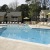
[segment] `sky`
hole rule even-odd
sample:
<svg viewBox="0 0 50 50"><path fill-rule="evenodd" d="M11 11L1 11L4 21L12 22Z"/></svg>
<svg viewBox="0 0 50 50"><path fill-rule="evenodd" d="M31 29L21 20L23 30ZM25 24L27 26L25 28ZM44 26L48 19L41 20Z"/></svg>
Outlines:
<svg viewBox="0 0 50 50"><path fill-rule="evenodd" d="M16 0L0 0L0 6L4 5L5 4L9 5L9 3L11 3L15 1ZM25 4L25 0L17 0L18 4L18 5L23 4Z"/></svg>
<svg viewBox="0 0 50 50"><path fill-rule="evenodd" d="M21 4L25 4L26 3L25 0L18 0L19 6Z"/></svg>

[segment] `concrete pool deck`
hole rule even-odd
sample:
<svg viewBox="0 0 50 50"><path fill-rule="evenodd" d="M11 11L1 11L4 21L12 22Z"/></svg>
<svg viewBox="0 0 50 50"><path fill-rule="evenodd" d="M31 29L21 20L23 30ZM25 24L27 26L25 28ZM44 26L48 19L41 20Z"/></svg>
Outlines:
<svg viewBox="0 0 50 50"><path fill-rule="evenodd" d="M28 42L20 40L11 39L2 37L0 37L0 50L50 50L50 44L47 45L43 44L36 43ZM34 28L45 28L50 29L50 27L46 26L33 25L29 25L29 27ZM0 25L0 27L1 27L1 26Z"/></svg>
<svg viewBox="0 0 50 50"><path fill-rule="evenodd" d="M18 40L14 40L6 38L1 37L0 40L0 50L50 50L50 46L48 45L38 44L36 43L26 42Z"/></svg>

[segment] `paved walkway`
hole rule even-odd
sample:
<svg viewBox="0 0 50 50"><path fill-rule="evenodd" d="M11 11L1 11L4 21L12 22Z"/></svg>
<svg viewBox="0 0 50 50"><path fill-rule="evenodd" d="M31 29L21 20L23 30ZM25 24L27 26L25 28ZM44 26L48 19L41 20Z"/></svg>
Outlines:
<svg viewBox="0 0 50 50"><path fill-rule="evenodd" d="M39 25L35 24L37 25L29 25L29 27L34 28L39 28L50 29L50 27L49 26Z"/></svg>

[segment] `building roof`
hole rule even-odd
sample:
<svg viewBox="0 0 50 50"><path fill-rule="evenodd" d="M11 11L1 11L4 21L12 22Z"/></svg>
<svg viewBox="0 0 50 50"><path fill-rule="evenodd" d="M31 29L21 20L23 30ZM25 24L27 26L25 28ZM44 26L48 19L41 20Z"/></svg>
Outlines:
<svg viewBox="0 0 50 50"><path fill-rule="evenodd" d="M6 13L7 12L0 12L0 16L4 16Z"/></svg>
<svg viewBox="0 0 50 50"><path fill-rule="evenodd" d="M21 12L9 12L11 13L7 13L7 16L21 16Z"/></svg>
<svg viewBox="0 0 50 50"><path fill-rule="evenodd" d="M41 10L42 13L42 11L47 15L49 12L50 14L50 10Z"/></svg>

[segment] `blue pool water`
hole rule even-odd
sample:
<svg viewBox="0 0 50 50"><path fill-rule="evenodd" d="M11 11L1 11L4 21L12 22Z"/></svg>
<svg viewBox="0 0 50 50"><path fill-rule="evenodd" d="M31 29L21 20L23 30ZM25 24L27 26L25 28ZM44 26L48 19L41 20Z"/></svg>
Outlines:
<svg viewBox="0 0 50 50"><path fill-rule="evenodd" d="M15 25L7 25L6 27L2 28L0 28L0 36L13 39L22 40L32 42L44 44L50 44L50 29L46 29L34 28L33 29L31 28L27 25L17 25L13 24Z"/></svg>

